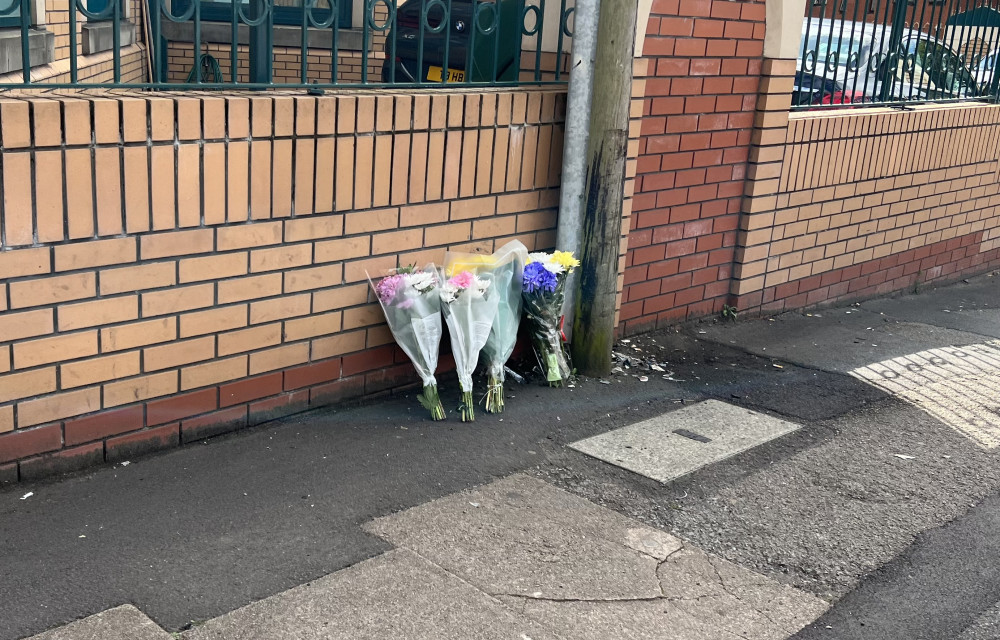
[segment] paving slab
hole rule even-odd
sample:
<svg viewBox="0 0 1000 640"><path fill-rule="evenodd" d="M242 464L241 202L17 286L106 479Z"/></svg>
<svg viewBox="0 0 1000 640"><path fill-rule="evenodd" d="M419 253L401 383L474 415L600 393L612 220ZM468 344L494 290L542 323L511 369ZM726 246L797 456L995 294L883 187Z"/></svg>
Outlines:
<svg viewBox="0 0 1000 640"><path fill-rule="evenodd" d="M709 555L665 532L641 524L535 479L516 475L484 487L448 497L372 522L367 529L401 547L411 549L564 637L583 640L615 638L697 640L735 638L768 640L786 638L827 609L825 601Z"/></svg>
<svg viewBox="0 0 1000 640"><path fill-rule="evenodd" d="M688 545L659 566L657 573L665 597L690 616L741 637L765 638L781 640L793 634L825 612L828 607L826 602L727 561L710 555L695 547Z"/></svg>
<svg viewBox="0 0 1000 640"><path fill-rule="evenodd" d="M399 547L409 548L492 595L528 595L568 599L616 599L660 597L661 593L655 570L661 559L683 546L680 540L659 530L641 525L616 513L525 476L513 476L478 489L449 496L369 523L364 528Z"/></svg>
<svg viewBox="0 0 1000 640"><path fill-rule="evenodd" d="M547 625L563 630L564 637L576 640L600 640L619 639L640 640L746 640L748 636L731 633L689 614L676 604L667 600L601 601L555 601L502 597L505 602L521 614L545 621Z"/></svg>
<svg viewBox="0 0 1000 640"><path fill-rule="evenodd" d="M580 640L605 640L609 638L628 638L636 640L710 640L737 639L784 640L823 613L827 607L825 602L686 545L660 564L657 571L663 594L660 598L612 601L501 597L514 610L543 622L568 637Z"/></svg>
<svg viewBox="0 0 1000 640"><path fill-rule="evenodd" d="M395 550L309 583L244 607L209 621L182 635L185 640L357 640L554 640L558 638L534 621L517 615L501 603L408 550Z"/></svg>
<svg viewBox="0 0 1000 640"><path fill-rule="evenodd" d="M708 400L642 422L573 443L570 447L593 457L664 483L677 479L707 465L723 460L798 429L800 425L717 400Z"/></svg>
<svg viewBox="0 0 1000 640"><path fill-rule="evenodd" d="M33 636L27 640L171 640L172 636L132 605L122 605L52 630Z"/></svg>

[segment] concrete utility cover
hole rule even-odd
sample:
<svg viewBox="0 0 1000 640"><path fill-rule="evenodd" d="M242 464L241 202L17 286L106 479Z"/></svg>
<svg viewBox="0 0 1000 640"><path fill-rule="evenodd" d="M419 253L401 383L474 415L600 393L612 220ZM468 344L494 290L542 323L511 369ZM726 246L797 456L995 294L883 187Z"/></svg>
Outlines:
<svg viewBox="0 0 1000 640"><path fill-rule="evenodd" d="M669 482L705 466L725 459L798 429L800 425L715 400L707 400L697 404L591 438L572 443L570 447L593 457L664 483Z"/></svg>
<svg viewBox="0 0 1000 640"><path fill-rule="evenodd" d="M1000 339L985 343L930 349L857 368L851 374L918 407L965 435L984 448L1000 447Z"/></svg>
<svg viewBox="0 0 1000 640"><path fill-rule="evenodd" d="M171 640L173 637L133 606L123 605L88 617L59 628L32 637L27 640Z"/></svg>

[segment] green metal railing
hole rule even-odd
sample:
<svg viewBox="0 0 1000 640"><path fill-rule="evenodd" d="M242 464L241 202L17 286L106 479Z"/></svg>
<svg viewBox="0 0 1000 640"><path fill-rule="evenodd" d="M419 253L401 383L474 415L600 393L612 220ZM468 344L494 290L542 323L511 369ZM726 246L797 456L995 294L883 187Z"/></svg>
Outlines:
<svg viewBox="0 0 1000 640"><path fill-rule="evenodd" d="M803 24L792 109L823 109L875 104L902 107L918 103L980 100L995 101L1000 93L1000 66L996 62L1000 49L1000 0L808 0Z"/></svg>
<svg viewBox="0 0 1000 640"><path fill-rule="evenodd" d="M146 0L136 21L143 43L152 43L143 54L147 74L139 81L122 79L122 50L123 0L108 0L101 10L89 10L87 0L69 0L69 83L31 79L31 68L46 61L31 60L31 27L29 0L0 0L0 23L19 20L22 70L4 77L0 89L113 88L176 90L295 88L307 87L316 91L344 87L435 87L540 85L566 82L568 55L560 53L571 34L573 7L560 0L557 25L545 25L545 0L459 0L406 0L397 4L392 0L357 0L361 24L350 24L355 7L350 0L241 0L222 2L210 0ZM78 11L89 21L111 23L113 61L110 77L82 81ZM297 56L298 70L275 77L275 54ZM345 60L361 66L360 75L342 68ZM191 57L184 68L177 66L178 52ZM555 52L543 51L543 33L547 42L555 41Z"/></svg>

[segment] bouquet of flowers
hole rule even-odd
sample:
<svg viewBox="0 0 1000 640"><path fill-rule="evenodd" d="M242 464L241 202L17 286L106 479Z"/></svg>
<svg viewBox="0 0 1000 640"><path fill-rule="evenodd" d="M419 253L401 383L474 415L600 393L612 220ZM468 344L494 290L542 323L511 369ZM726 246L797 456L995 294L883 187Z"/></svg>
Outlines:
<svg viewBox="0 0 1000 640"><path fill-rule="evenodd" d="M508 243L489 256L448 252L446 259L447 273L451 274L464 269L477 274L487 272L494 275L490 293L498 298L497 310L488 339L482 349L481 356L487 371L488 385L484 408L490 413L501 413L504 408L504 394L505 366L515 347L522 310L522 271L527 258L527 250L521 242L515 240Z"/></svg>
<svg viewBox="0 0 1000 640"><path fill-rule="evenodd" d="M490 272L477 275L471 271L465 270L455 273L442 284L440 291L442 309L449 331L454 359L462 393L462 402L459 409L462 422L475 420L472 375L478 361L479 354L490 334L499 299L492 290L493 276Z"/></svg>
<svg viewBox="0 0 1000 640"><path fill-rule="evenodd" d="M442 336L441 303L438 284L440 279L433 265L429 265L422 270L412 266L395 269L375 284L369 279L385 315L387 323L396 341L411 360L423 383L423 392L417 397L420 404L429 411L432 420L444 420L445 414L439 395L434 373L437 367L440 341Z"/></svg>
<svg viewBox="0 0 1000 640"><path fill-rule="evenodd" d="M529 322L532 343L536 356L550 386L560 386L572 374L563 347L564 337L562 330L563 309L567 276L580 264L571 252L555 251L551 253L530 253L523 271L523 298L526 316Z"/></svg>

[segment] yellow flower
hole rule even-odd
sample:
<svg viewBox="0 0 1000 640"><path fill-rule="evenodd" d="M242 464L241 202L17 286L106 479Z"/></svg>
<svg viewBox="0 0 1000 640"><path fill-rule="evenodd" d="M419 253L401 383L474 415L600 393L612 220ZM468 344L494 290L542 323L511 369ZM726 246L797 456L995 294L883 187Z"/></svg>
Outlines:
<svg viewBox="0 0 1000 640"><path fill-rule="evenodd" d="M553 254L552 261L564 267L567 271L580 266L580 261L575 258L571 252L563 251L555 251Z"/></svg>

